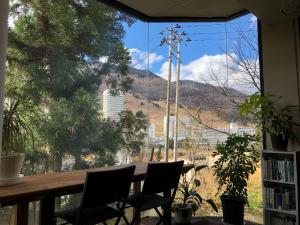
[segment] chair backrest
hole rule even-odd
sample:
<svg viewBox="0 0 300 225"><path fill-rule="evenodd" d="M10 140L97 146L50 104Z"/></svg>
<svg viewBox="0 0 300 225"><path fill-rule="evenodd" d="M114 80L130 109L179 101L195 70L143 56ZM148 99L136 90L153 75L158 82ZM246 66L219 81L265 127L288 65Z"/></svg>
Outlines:
<svg viewBox="0 0 300 225"><path fill-rule="evenodd" d="M162 163L149 163L148 166L146 175L142 191L143 194L152 194L170 191L170 190L174 189L176 190L178 186L179 181L183 166L184 161L176 161L178 162Z"/></svg>
<svg viewBox="0 0 300 225"><path fill-rule="evenodd" d="M80 205L81 210L88 209L97 208L127 198L128 196L135 168L135 165L132 165L124 167L118 168L105 171L91 172L87 172L86 179Z"/></svg>

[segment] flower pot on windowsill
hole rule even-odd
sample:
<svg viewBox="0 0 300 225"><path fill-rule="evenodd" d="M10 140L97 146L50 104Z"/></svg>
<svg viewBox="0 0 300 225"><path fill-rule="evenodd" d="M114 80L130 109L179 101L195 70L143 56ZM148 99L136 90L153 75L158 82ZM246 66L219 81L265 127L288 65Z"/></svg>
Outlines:
<svg viewBox="0 0 300 225"><path fill-rule="evenodd" d="M20 174L25 156L24 154L20 153L9 153L11 154L4 155L0 155L0 186L7 185L15 184L20 182Z"/></svg>
<svg viewBox="0 0 300 225"><path fill-rule="evenodd" d="M271 141L273 150L283 151L287 151L289 136L289 135L284 136L280 135L271 134L270 137L271 137Z"/></svg>

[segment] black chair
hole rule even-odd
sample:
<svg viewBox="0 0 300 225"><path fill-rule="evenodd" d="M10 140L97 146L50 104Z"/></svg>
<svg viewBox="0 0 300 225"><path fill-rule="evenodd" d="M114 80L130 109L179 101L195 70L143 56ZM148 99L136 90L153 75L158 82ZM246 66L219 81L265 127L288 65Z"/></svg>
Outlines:
<svg viewBox="0 0 300 225"><path fill-rule="evenodd" d="M135 165L132 165L124 167L105 171L93 172L87 172L86 178L82 195L80 205L75 208L69 209L55 213L55 216L68 222L63 224L84 225L93 225L99 223L106 225L106 221L113 218L117 218L115 225L118 225L119 222L124 213L125 204L126 204L130 187L132 181L135 168ZM122 201L122 204L117 208L112 207L117 201Z"/></svg>
<svg viewBox="0 0 300 225"><path fill-rule="evenodd" d="M171 206L175 196L183 166L184 161L177 161L179 162L163 163L149 163L147 170L146 176L144 180L144 184L141 192L133 195L129 196L127 203L131 206L135 208L135 212L132 220L131 225L135 224L136 221L140 212L151 209L154 209L160 218L157 224L158 225L163 222L165 225L171 225L165 215L171 214ZM164 211L164 214L161 214L157 207L163 207ZM123 214L124 219L127 224L127 220Z"/></svg>

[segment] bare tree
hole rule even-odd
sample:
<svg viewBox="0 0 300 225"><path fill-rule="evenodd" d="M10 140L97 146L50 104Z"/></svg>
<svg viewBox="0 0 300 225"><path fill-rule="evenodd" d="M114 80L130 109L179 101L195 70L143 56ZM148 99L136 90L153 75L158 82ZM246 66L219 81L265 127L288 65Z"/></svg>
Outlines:
<svg viewBox="0 0 300 225"><path fill-rule="evenodd" d="M239 106L249 95L257 92L261 93L259 67L259 56L257 36L256 33L251 32L247 33L243 32L241 28L237 28L238 38L232 39L230 50L222 48L221 49L226 58L221 66L207 65L206 74L200 74L204 83L213 85L214 94L225 100L221 104L216 102L208 101L206 107L217 113L217 115L226 120L239 118ZM199 115L192 115L196 121L208 128L212 128L211 126L203 121ZM197 112L200 113L200 108Z"/></svg>

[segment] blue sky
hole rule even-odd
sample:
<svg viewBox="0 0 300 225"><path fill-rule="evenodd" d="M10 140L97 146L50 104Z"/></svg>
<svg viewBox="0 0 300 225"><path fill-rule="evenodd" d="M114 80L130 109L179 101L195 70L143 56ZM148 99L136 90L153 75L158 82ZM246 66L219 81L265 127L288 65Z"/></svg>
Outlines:
<svg viewBox="0 0 300 225"><path fill-rule="evenodd" d="M201 74L206 73L207 67L205 70L206 65L215 63L217 66L224 63L225 55L222 49L226 49L226 36L225 29L227 32L227 46L228 54L232 54L232 43L238 38L238 31L242 31L247 34L252 35L256 35L257 31L256 24L256 19L253 15L249 14L240 18L224 23L178 23L182 26L181 31L185 31L192 42L182 48L182 79L187 79L200 81ZM174 23L145 23L137 20L131 27L126 27L126 34L124 40L125 45L130 51L132 55L132 66L133 66L139 69L147 69L148 31L148 24L149 26L149 48L151 52L150 57L150 70L155 73L164 77L166 77L168 54L168 48L166 45L162 47L158 47L163 36L158 33L165 27L175 25ZM174 68L176 65L175 58L174 60Z"/></svg>

